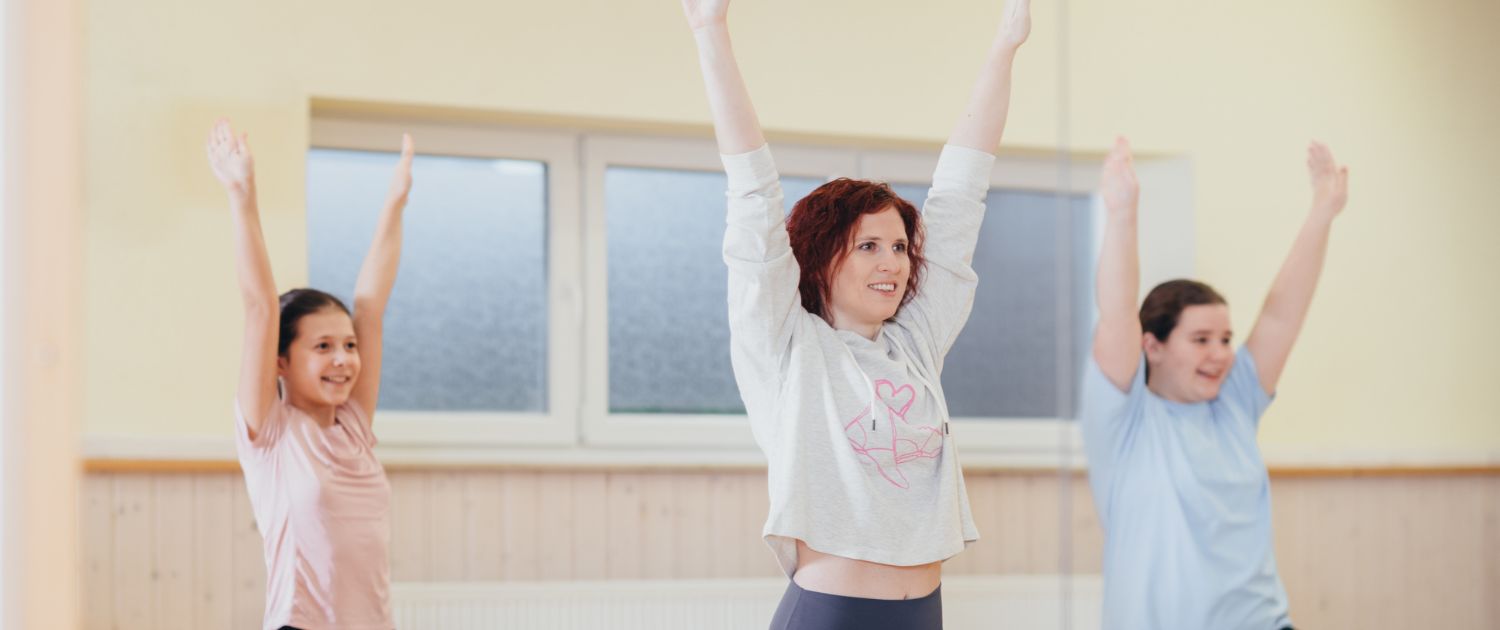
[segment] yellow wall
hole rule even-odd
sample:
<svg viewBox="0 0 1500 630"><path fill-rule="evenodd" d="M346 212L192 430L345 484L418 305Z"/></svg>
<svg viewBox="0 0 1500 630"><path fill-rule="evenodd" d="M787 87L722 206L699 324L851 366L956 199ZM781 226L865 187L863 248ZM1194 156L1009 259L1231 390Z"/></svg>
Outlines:
<svg viewBox="0 0 1500 630"><path fill-rule="evenodd" d="M1196 177L1199 276L1223 289L1244 332L1307 206L1303 148L1309 137L1325 139L1352 169L1351 207L1337 227L1320 295L1262 435L1267 446L1319 449L1500 449L1500 389L1494 383L1500 340L1491 330L1500 302L1500 256L1484 247L1500 229L1489 173L1500 132L1500 74L1494 71L1500 48L1488 31L1500 21L1500 4L1464 0L1406 3L1330 0L1313 3L1074 0L1067 27L1071 100L1060 103L1057 6L1036 0L1035 34L1019 62L1008 145L1055 147L1061 115L1078 150L1102 150L1117 131L1128 133L1141 151L1191 156ZM325 98L702 125L708 113L690 40L674 0L352 2L341 0L238 2L87 2L86 57L87 332L86 432L93 434L228 435L240 322L225 204L204 164L200 141L213 117L224 114L251 132L267 232L281 288L304 283L303 166L310 98ZM965 99L1000 13L999 0L953 0L927 4L846 0L739 0L732 13L737 46L764 124L774 130L935 142L942 140Z"/></svg>

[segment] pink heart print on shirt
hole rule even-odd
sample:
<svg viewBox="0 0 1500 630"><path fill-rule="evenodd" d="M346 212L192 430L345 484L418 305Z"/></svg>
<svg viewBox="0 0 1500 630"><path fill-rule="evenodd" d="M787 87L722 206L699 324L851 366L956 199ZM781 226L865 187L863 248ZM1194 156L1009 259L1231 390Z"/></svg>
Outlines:
<svg viewBox="0 0 1500 630"><path fill-rule="evenodd" d="M898 488L907 489L910 485L900 466L917 458L935 458L942 452L942 435L938 427L910 423L905 416L916 400L916 390L910 385L897 386L889 380L882 379L875 382L876 399L886 406L888 413L873 418L872 427L871 408L868 404L857 416L845 425L845 432L854 451L874 463L882 477Z"/></svg>

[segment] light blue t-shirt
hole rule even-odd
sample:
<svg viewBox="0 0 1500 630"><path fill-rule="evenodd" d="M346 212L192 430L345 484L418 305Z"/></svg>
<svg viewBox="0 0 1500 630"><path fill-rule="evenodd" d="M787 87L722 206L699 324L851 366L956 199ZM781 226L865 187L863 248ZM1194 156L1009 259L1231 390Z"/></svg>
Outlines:
<svg viewBox="0 0 1500 630"><path fill-rule="evenodd" d="M1122 392L1107 379L1091 358L1084 379L1081 419L1094 501L1105 532L1103 617L1105 630L1276 630L1289 625L1287 598L1277 571L1273 554L1269 478L1255 439L1259 420L1271 400L1260 384L1253 356L1242 346L1216 399L1194 404L1173 403L1152 393L1146 388L1144 360L1137 370L1128 392Z"/></svg>

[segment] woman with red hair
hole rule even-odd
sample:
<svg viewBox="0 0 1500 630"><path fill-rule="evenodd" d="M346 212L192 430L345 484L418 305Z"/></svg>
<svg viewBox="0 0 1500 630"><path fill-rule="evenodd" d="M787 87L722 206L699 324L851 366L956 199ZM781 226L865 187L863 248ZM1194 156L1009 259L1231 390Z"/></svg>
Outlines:
<svg viewBox="0 0 1500 630"><path fill-rule="evenodd" d="M732 364L755 438L768 460L770 513L762 533L791 582L772 622L772 629L895 628L925 630L941 629L941 564L977 538L953 444L940 378L944 357L968 319L978 278L971 266L994 158L1006 121L1013 59L1030 31L1029 0L1011 0L971 101L942 151L922 213L881 183L844 179L829 182L795 204L787 219L779 178L731 49L726 18L728 0L682 0L697 45L720 150L728 178L728 218L723 250L728 272Z"/></svg>

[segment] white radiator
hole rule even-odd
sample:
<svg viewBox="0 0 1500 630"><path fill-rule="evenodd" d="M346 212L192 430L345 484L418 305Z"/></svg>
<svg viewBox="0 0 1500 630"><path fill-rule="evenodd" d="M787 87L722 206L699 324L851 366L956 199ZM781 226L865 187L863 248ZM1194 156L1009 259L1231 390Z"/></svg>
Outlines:
<svg viewBox="0 0 1500 630"><path fill-rule="evenodd" d="M399 583L391 585L394 611L399 630L705 630L765 630L787 583L783 578L756 579L640 580L570 582L497 582ZM951 576L942 583L945 630L989 630L1004 628L1093 630L1100 626L1100 580L1098 575L1074 576L1066 582L1055 576ZM1070 604L1064 607L1064 588L1068 588Z"/></svg>

